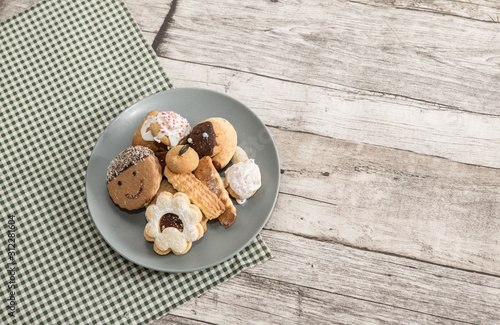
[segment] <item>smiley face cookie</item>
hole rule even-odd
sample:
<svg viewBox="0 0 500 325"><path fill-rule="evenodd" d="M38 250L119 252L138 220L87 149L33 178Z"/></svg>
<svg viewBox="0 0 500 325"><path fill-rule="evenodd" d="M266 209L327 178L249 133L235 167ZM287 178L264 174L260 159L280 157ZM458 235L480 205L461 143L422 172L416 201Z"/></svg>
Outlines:
<svg viewBox="0 0 500 325"><path fill-rule="evenodd" d="M114 203L124 209L133 210L145 207L155 196L159 188L162 178L162 172L160 164L154 153L151 149L141 146L134 146L126 149L116 156L111 162L108 167L106 181L109 194Z"/></svg>
<svg viewBox="0 0 500 325"><path fill-rule="evenodd" d="M190 250L193 241L200 239L204 234L203 217L199 208L191 203L187 195L181 192L173 194L166 192L161 192L159 195L155 204L149 206L146 210L146 219L148 222L144 230L144 236L147 241L154 242L154 251L161 255L165 255L172 251L175 255L185 254Z"/></svg>

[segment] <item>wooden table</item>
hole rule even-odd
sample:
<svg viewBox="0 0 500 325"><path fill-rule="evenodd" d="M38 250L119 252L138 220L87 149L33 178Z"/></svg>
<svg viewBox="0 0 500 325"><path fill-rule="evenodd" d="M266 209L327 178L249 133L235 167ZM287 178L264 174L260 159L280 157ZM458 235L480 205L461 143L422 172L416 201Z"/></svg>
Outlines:
<svg viewBox="0 0 500 325"><path fill-rule="evenodd" d="M220 1L208 0L126 0L126 4L176 87L202 87L229 94L251 107L270 129L280 153L282 181L276 209L261 234L276 257L247 271L157 320L154 324L238 324L243 323L298 324L449 323L500 324L500 2L493 0L400 0ZM0 1L0 22L39 1Z"/></svg>

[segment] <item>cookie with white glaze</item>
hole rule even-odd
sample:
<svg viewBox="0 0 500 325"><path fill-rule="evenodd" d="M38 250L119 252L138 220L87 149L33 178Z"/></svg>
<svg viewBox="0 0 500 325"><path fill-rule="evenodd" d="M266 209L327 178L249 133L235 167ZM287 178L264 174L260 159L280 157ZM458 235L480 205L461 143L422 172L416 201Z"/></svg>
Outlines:
<svg viewBox="0 0 500 325"><path fill-rule="evenodd" d="M185 137L190 133L191 129L189 122L183 117L177 113L172 111L161 111L163 112L153 111L148 114L135 134L132 143L134 145L141 145L149 147L154 151L158 151L168 149L175 146Z"/></svg>
<svg viewBox="0 0 500 325"><path fill-rule="evenodd" d="M224 183L229 194L236 199L237 203L242 204L248 199L254 195L261 186L261 173L258 166L253 159L248 159L248 160L232 165L226 171Z"/></svg>
<svg viewBox="0 0 500 325"><path fill-rule="evenodd" d="M156 116L160 113L157 111L150 111L144 119L139 127L134 134L132 141L132 146L143 146L148 148L155 152L166 151L168 147L164 143L155 141L151 131L150 125L152 121L156 121Z"/></svg>

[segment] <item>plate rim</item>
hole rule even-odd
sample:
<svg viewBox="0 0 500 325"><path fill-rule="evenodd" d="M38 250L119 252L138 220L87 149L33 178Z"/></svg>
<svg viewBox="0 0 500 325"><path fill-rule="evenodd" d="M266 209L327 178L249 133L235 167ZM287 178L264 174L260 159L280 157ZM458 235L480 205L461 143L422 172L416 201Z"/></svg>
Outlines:
<svg viewBox="0 0 500 325"><path fill-rule="evenodd" d="M151 270L169 273L186 273L210 268L214 266L225 262L239 253L249 245L260 233L269 220L276 206L281 180L281 166L280 159L277 148L271 133L267 127L257 114L241 101L224 93L205 88L189 87L183 88L174 88L158 92L141 98L123 110L111 120L101 133L98 138L93 147L87 162L85 173L85 194L88 213L93 224L99 235L112 250L120 256L131 262L137 266ZM277 190L273 194L271 207L261 225L255 229L249 239L236 251L228 256L218 259L215 261L200 266L180 269L169 268L167 263L164 268L145 265L136 261L130 256L117 249L113 243L108 240L96 223L95 218L92 212L92 205L89 200L89 186L88 182L89 172L88 170L94 156L95 151L102 142L106 132L110 126L119 118L123 115L137 108L141 103L154 97L159 97L175 92L203 92L208 93L212 96L220 96L236 102L247 110L266 129L270 136L270 140L269 144L272 146L278 168L277 173Z"/></svg>

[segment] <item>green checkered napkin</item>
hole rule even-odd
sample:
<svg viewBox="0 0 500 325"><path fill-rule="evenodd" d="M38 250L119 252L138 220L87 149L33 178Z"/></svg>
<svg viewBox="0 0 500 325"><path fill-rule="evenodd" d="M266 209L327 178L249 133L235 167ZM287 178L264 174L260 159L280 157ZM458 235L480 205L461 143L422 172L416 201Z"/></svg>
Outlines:
<svg viewBox="0 0 500 325"><path fill-rule="evenodd" d="M44 1L0 25L0 91L1 123L0 127L1 179L0 206L3 224L1 324L135 324L148 323L245 269L268 259L271 254L259 236L247 247L228 261L206 270L182 274L170 274L149 270L127 261L110 248L97 233L87 210L84 184L87 163L94 145L105 128L121 111L144 97L172 87L152 50L147 44L124 4L118 0ZM11 306L15 307L14 317L9 316Z"/></svg>

